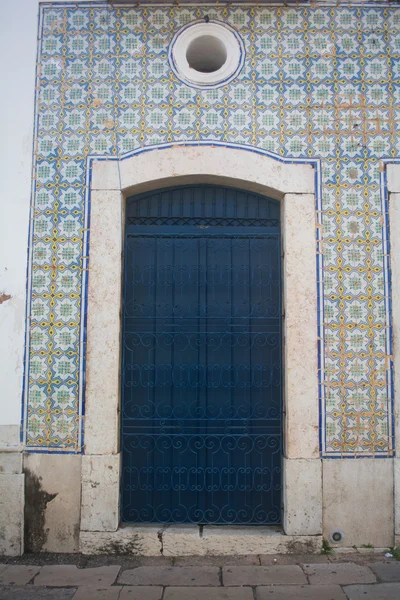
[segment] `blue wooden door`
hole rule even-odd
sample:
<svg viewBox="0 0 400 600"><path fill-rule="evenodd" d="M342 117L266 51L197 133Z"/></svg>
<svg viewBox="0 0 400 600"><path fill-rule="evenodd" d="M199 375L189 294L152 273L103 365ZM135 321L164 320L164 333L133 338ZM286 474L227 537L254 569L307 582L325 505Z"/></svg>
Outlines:
<svg viewBox="0 0 400 600"><path fill-rule="evenodd" d="M160 190L127 199L124 269L122 388L122 472L121 491L122 521L147 523L254 524L281 523L281 419L282 405L280 226L280 207L277 201L244 191L216 186L197 185Z"/></svg>

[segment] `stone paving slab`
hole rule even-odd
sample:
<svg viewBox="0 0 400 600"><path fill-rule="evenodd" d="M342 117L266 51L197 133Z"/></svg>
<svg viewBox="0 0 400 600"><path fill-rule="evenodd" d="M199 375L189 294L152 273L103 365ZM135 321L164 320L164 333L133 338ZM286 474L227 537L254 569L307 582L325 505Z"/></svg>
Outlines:
<svg viewBox="0 0 400 600"><path fill-rule="evenodd" d="M74 597L75 590L74 588L64 589L58 588L58 589L35 586L31 585L23 586L12 585L14 586L0 586L0 596L1 600L70 600Z"/></svg>
<svg viewBox="0 0 400 600"><path fill-rule="evenodd" d="M260 561L258 555L222 556L192 556L176 557L174 560L174 566L227 566L250 565L260 566Z"/></svg>
<svg viewBox="0 0 400 600"><path fill-rule="evenodd" d="M298 555L288 554L286 555L259 555L260 561L262 566L281 565L306 564L309 563L329 563L330 561L328 555L318 555L302 554Z"/></svg>
<svg viewBox="0 0 400 600"><path fill-rule="evenodd" d="M180 587L170 587L165 589L163 600L253 600L254 597L252 588L248 587L238 588L225 588L221 587L217 588L203 588L199 587L195 589L194 588Z"/></svg>
<svg viewBox="0 0 400 600"><path fill-rule="evenodd" d="M361 583L376 583L376 577L368 567L361 565L349 563L323 564L313 564L307 564L303 565L304 572L308 575L310 584L332 584L345 585Z"/></svg>
<svg viewBox="0 0 400 600"><path fill-rule="evenodd" d="M121 595L119 596L119 600L160 600L162 596L163 588L154 586L149 587L143 586L134 587L128 586L122 587Z"/></svg>
<svg viewBox="0 0 400 600"><path fill-rule="evenodd" d="M144 585L179 586L220 586L219 573L220 571L218 567L194 567L137 567L136 569L123 571L118 579L118 584L133 585L139 586Z"/></svg>
<svg viewBox="0 0 400 600"><path fill-rule="evenodd" d="M290 585L301 584L308 584L307 579L300 567L296 565L280 565L276 566L269 566L265 567L261 566L223 567L222 574L223 585L228 586L253 586L273 584L286 584Z"/></svg>
<svg viewBox="0 0 400 600"><path fill-rule="evenodd" d="M92 586L94 587L81 586L77 590L74 596L73 595L73 600L118 600L122 589L120 586L104 587Z"/></svg>
<svg viewBox="0 0 400 600"><path fill-rule="evenodd" d="M384 562L388 560L384 555L384 553L380 554L373 553L371 550L369 553L354 552L344 553L338 553L336 549L335 551L327 555L330 563L350 563L348 562L366 565L370 564L372 562ZM311 563L318 562L311 559L307 562Z"/></svg>
<svg viewBox="0 0 400 600"><path fill-rule="evenodd" d="M141 556L119 555L95 555L87 557L86 567L97 567L102 566L117 565L121 566L121 570L132 569L141 566L172 566L174 563L174 557L154 556Z"/></svg>
<svg viewBox="0 0 400 600"><path fill-rule="evenodd" d="M0 585L11 585L9 584L21 585L21 586L26 584L34 578L40 571L40 567L21 565L0 565Z"/></svg>
<svg viewBox="0 0 400 600"><path fill-rule="evenodd" d="M257 600L346 600L346 597L339 585L320 585L312 586L308 585L300 586L289 586L281 585L279 586L264 586L256 588L256 594Z"/></svg>
<svg viewBox="0 0 400 600"><path fill-rule="evenodd" d="M34 580L34 585L42 585L58 587L75 586L91 586L104 587L112 585L115 581L120 570L120 566L108 566L93 568L78 569L75 565L55 565L53 566L44 566Z"/></svg>
<svg viewBox="0 0 400 600"><path fill-rule="evenodd" d="M83 567L86 565L88 557L87 556L75 553L64 553L42 552L37 553L28 553L21 556L17 556L10 557L6 560L7 564L14 565L18 564L39 566L61 564L75 564Z"/></svg>
<svg viewBox="0 0 400 600"><path fill-rule="evenodd" d="M346 586L344 590L347 596L348 600L400 600L400 583L382 583L384 584L368 585L358 585Z"/></svg>
<svg viewBox="0 0 400 600"><path fill-rule="evenodd" d="M369 566L381 582L400 582L400 562L396 562L374 563L370 563Z"/></svg>

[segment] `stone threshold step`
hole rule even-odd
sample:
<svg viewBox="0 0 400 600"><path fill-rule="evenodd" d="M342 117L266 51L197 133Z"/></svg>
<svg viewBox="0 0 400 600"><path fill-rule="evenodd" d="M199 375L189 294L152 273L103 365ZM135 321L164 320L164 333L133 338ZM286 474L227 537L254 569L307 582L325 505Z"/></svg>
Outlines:
<svg viewBox="0 0 400 600"><path fill-rule="evenodd" d="M121 526L116 532L101 532L81 531L80 538L80 551L84 554L129 554L133 556L170 556L242 555L275 554L311 554L320 553L322 549L322 536L293 536L285 535L283 531L277 527L199 526L191 525L165 526L156 525Z"/></svg>

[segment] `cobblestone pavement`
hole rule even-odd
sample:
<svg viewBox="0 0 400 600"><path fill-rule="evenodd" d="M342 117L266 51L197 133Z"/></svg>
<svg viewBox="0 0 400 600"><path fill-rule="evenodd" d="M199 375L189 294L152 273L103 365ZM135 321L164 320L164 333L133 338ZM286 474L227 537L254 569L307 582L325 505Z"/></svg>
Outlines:
<svg viewBox="0 0 400 600"><path fill-rule="evenodd" d="M95 556L41 554L5 559L0 566L0 600L304 600L400 600L400 562L385 558L383 554L369 551L349 554L337 553L330 555L273 555L221 557L189 557L171 558L161 557Z"/></svg>

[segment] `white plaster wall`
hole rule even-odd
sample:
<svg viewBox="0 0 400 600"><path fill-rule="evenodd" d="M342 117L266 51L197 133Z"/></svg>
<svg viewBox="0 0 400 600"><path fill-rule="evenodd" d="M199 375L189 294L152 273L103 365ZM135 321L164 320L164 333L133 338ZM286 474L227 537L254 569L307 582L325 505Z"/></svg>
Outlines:
<svg viewBox="0 0 400 600"><path fill-rule="evenodd" d="M38 0L20 0L16 2L0 0L0 78L2 91L0 98L1 132L0 139L0 179L1 183L0 202L0 412L0 447L18 445L21 410L21 401L25 323L25 298L28 228L31 187L32 149L34 105L35 73L37 38Z"/></svg>
<svg viewBox="0 0 400 600"><path fill-rule="evenodd" d="M2 1L0 11L0 44L2 93L0 97L0 113L2 117L0 144L0 180L2 184L0 199L0 387L0 445L12 445L18 441L18 428L12 428L12 437L6 426L19 424L20 412L24 335L26 258L31 181L32 146L37 17L38 2L27 0L16 3Z"/></svg>

